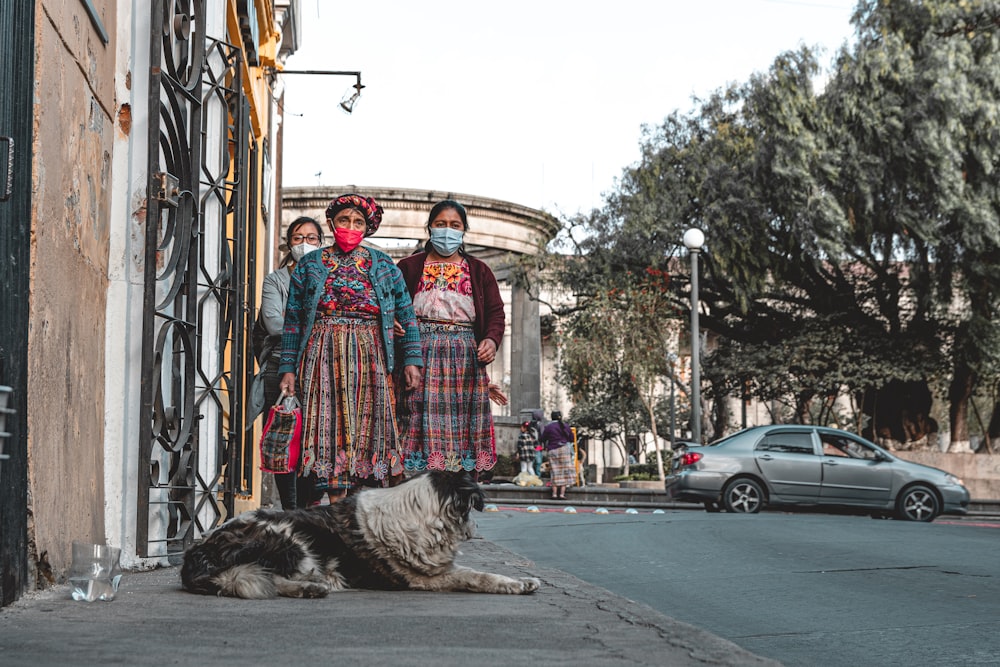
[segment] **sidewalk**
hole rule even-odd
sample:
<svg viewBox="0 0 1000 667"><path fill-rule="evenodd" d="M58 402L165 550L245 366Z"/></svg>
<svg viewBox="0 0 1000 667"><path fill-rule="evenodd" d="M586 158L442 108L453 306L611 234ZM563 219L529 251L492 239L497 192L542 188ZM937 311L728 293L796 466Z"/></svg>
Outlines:
<svg viewBox="0 0 1000 667"><path fill-rule="evenodd" d="M537 576L544 586L533 595L515 596L455 593L344 591L319 600L285 599L254 601L193 595L180 590L178 567L126 573L115 601L86 603L70 600L68 584L28 595L0 612L0 663L6 666L125 665L240 665L331 664L467 666L471 664L599 666L658 665L777 665L712 634L671 619L646 606L615 595L558 570L542 568L491 542L476 538L463 545L461 565L508 574Z"/></svg>

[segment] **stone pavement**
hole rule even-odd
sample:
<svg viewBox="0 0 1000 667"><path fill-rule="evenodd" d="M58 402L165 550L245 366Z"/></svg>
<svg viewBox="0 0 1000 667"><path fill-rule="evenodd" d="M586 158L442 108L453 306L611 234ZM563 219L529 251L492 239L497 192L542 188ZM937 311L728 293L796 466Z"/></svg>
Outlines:
<svg viewBox="0 0 1000 667"><path fill-rule="evenodd" d="M666 617L652 609L589 584L559 570L543 568L491 542L476 538L464 544L459 563L478 569L540 578L544 586L533 595L516 596L457 593L343 591L318 600L286 599L255 601L192 595L180 589L178 567L125 573L115 601L77 602L70 598L68 584L29 594L0 612L0 664L6 666L127 665L323 665L332 664L465 666L478 663L498 665L544 665L585 667L644 665L777 665L710 633Z"/></svg>

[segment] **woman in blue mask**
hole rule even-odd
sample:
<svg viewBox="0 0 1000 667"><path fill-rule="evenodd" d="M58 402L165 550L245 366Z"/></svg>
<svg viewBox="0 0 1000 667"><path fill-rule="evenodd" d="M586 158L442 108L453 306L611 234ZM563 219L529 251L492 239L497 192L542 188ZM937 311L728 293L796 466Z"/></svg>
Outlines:
<svg viewBox="0 0 1000 667"><path fill-rule="evenodd" d="M457 201L445 200L432 207L427 224L429 238L423 250L402 260L398 264L412 298L419 325L424 364L422 385L416 391L401 391L398 413L404 467L409 474L422 470L467 470L477 476L479 472L492 469L496 462L494 427L490 405L487 365L493 362L504 333L505 321L503 303L495 276L485 263L467 254L463 242L468 226L467 211Z"/></svg>

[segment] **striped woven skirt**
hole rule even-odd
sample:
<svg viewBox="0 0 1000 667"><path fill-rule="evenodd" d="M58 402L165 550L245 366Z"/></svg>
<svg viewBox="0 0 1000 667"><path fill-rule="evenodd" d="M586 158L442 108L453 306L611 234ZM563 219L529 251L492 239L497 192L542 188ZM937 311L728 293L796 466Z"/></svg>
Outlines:
<svg viewBox="0 0 1000 667"><path fill-rule="evenodd" d="M552 486L566 486L573 485L575 480L574 449L572 443L568 443L556 449L547 451L547 455L550 466L551 482Z"/></svg>
<svg viewBox="0 0 1000 667"><path fill-rule="evenodd" d="M420 331L424 362L422 387L414 391L402 392L399 404L400 432L405 469L410 473L424 470L479 471L492 469L496 462L494 426L488 395L488 377L484 366L477 359L477 344L471 326L421 322Z"/></svg>
<svg viewBox="0 0 1000 667"><path fill-rule="evenodd" d="M363 485L391 486L391 477L402 473L402 461L397 448L398 437L395 423L393 381L386 367L378 320L349 317L329 316L316 320L301 362L299 379L303 409L303 447L312 449L315 458L312 468L318 478L317 490L331 490Z"/></svg>

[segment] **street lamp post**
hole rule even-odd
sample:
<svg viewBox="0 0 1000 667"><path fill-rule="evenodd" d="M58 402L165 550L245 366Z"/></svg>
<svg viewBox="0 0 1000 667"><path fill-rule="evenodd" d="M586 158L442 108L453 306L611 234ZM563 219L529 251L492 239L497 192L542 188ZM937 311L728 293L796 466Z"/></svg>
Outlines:
<svg viewBox="0 0 1000 667"><path fill-rule="evenodd" d="M673 449L676 441L675 398L675 364L677 357L676 353L670 352L667 357L669 363L670 385L670 399L669 403L670 417L670 439L671 449Z"/></svg>
<svg viewBox="0 0 1000 667"><path fill-rule="evenodd" d="M688 249L691 257L691 401L691 415L692 439L699 444L701 439L700 371L700 362L699 345L700 341L698 305L699 301L698 292L698 257L705 240L704 233L696 228L691 228L684 233L683 242Z"/></svg>

